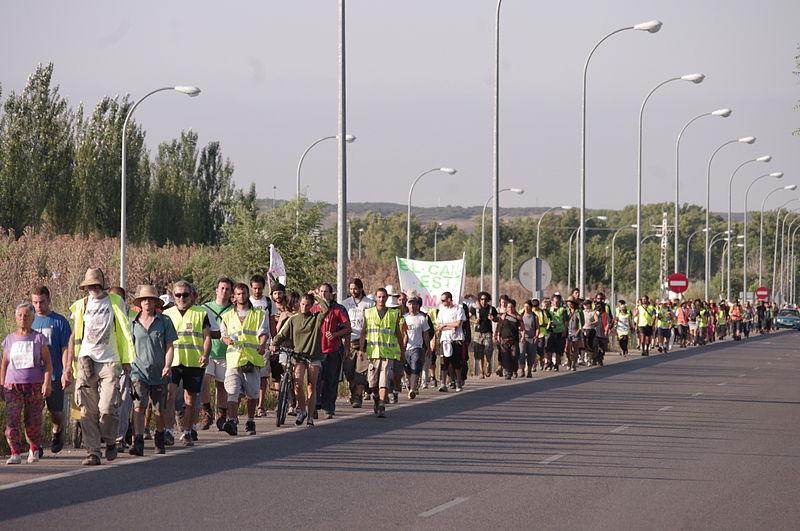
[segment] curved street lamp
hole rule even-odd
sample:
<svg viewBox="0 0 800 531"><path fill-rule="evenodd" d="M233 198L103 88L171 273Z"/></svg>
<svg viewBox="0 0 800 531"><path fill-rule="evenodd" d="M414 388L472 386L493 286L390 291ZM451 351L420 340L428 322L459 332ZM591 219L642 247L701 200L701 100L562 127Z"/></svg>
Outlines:
<svg viewBox="0 0 800 531"><path fill-rule="evenodd" d="M540 217L537 223L536 242L536 257L540 257L540 245L539 247L540 239L540 228L542 220L547 214L557 209L561 209L567 211L571 210L574 207L565 205L550 208L543 213Z"/></svg>
<svg viewBox="0 0 800 531"><path fill-rule="evenodd" d="M484 260L485 238L485 213L489 203L491 202L494 197L493 193L487 200L483 206L481 222L481 246L480 269L479 291L484 291L484 285L483 281L484 275ZM523 194L525 190L518 188L505 188L498 191L501 193L506 191L510 191L519 195Z"/></svg>
<svg viewBox="0 0 800 531"><path fill-rule="evenodd" d="M642 148L643 126L643 116L646 105L651 96L661 87L671 82L678 81L686 81L696 84L702 83L706 76L701 73L694 73L676 77L670 78L656 85L648 94L643 101L640 109L638 129L638 146L637 169L637 214L636 223L637 227L636 248L636 279L635 290L636 300L639 301L641 278L641 227L642 221L641 217L642 195Z"/></svg>
<svg viewBox="0 0 800 531"><path fill-rule="evenodd" d="M742 163L733 171L729 180L728 208L727 227L729 231L731 228L731 223L732 185L734 177L739 170L746 165L753 162L761 162L765 163L770 162L772 158L770 155L766 155L753 159L748 160ZM727 258L727 282L726 286L727 298L731 300L731 257L733 253L729 251ZM746 210L745 212L745 224L746 222Z"/></svg>
<svg viewBox="0 0 800 531"><path fill-rule="evenodd" d="M753 144L757 139L753 136L749 136L733 140L728 141L716 148L709 159L707 167L706 199L705 212L705 254L704 277L704 299L708 300L709 296L708 281L710 274L709 247L710 215L710 190L711 166L714 158L719 151L728 145L736 143Z"/></svg>
<svg viewBox="0 0 800 531"><path fill-rule="evenodd" d="M586 222L586 128L587 75L589 63L593 55L601 44L614 35L629 30L644 31L650 33L656 33L662 28L662 21L652 20L633 25L620 28L609 33L599 40L590 51L584 64L582 78L582 91L581 110L582 114L581 131L581 161L579 219L579 226L583 227ZM585 295L585 235L581 232L579 243L579 264L575 264L579 270L579 287L581 295Z"/></svg>
<svg viewBox="0 0 800 531"><path fill-rule="evenodd" d="M430 173L437 172L442 172L451 175L456 174L457 170L451 168L443 167L441 168L434 168L421 173L412 183L409 189L407 211L407 247L406 258L410 260L411 238L411 202L413 190L418 181L424 176Z"/></svg>
<svg viewBox="0 0 800 531"><path fill-rule="evenodd" d="M126 190L127 186L126 175L126 160L127 152L126 145L127 125L135 109L146 99L152 95L164 91L175 91L192 97L196 97L201 93L201 89L195 86L190 86L180 85L178 86L169 86L156 89L148 93L138 100L129 110L123 123L122 136L121 171L121 183L120 187L121 191L120 204L120 287L125 288L126 284L126 244L127 234L126 230L127 214L127 197Z"/></svg>
<svg viewBox="0 0 800 531"><path fill-rule="evenodd" d="M683 134L690 125L701 118L709 116L728 117L732 114L732 109L725 108L701 114L694 117L685 124L679 133L676 141L675 152L675 195L674 218L674 271L679 272L679 207L680 203L679 196L680 183L679 174L679 154L680 144Z"/></svg>
<svg viewBox="0 0 800 531"><path fill-rule="evenodd" d="M794 198L787 201L776 210L776 216L775 237L773 251L772 287L771 293L775 294L775 277L777 261L778 235L779 226L780 224L781 210L791 203L800 199ZM761 285L761 264L759 264L759 285ZM788 216L791 211L787 211L786 215ZM764 204L762 201L762 213ZM759 253L761 256L761 247ZM761 239L763 244L763 236ZM762 222L763 220L763 213L762 215Z"/></svg>
<svg viewBox="0 0 800 531"><path fill-rule="evenodd" d="M695 231L688 237L686 245L686 274L687 279L689 277L690 263L690 246L692 238L697 234L701 232L706 232L705 228L699 229Z"/></svg>
<svg viewBox="0 0 800 531"><path fill-rule="evenodd" d="M611 250L611 304L612 308L616 308L615 276L615 243L616 239L620 232L626 229L634 228L635 230L636 226L634 225L628 225L620 228L616 230L612 237Z"/></svg>
<svg viewBox="0 0 800 531"><path fill-rule="evenodd" d="M296 198L298 201L298 205L296 209L296 234L299 234L299 201L301 190L300 184L301 180L301 170L303 162L310 150L323 141L328 140L337 139L336 134L331 136L327 136L320 138L309 145L300 157L296 171ZM356 139L355 135L347 134L345 137L345 143L353 143Z"/></svg>

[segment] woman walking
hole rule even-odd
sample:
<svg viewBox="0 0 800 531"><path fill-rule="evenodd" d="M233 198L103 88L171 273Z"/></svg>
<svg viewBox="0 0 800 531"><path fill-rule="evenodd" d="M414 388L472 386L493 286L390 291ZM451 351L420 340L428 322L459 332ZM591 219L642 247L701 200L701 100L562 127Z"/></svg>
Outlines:
<svg viewBox="0 0 800 531"><path fill-rule="evenodd" d="M35 315L35 309L31 303L22 303L15 308L16 331L8 335L2 343L3 355L0 365L0 380L6 404L6 427L5 434L12 454L5 464L21 464L21 418L24 418L24 429L29 444L28 463L33 463L39 460L39 450L42 446L43 407L45 399L50 395L51 385L52 367L47 338L31 328Z"/></svg>

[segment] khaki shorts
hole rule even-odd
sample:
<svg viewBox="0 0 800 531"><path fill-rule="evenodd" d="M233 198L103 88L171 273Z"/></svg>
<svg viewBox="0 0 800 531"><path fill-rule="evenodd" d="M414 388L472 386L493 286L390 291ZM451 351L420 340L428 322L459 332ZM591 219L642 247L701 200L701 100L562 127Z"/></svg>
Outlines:
<svg viewBox="0 0 800 531"><path fill-rule="evenodd" d="M224 387L227 394L229 402L238 402L240 395L244 394L249 399L258 399L260 392L260 381L261 379L259 366L255 368L252 372L245 372L240 368L227 368L224 381Z"/></svg>
<svg viewBox="0 0 800 531"><path fill-rule="evenodd" d="M216 358L210 358L204 374L208 375L213 376L217 382L224 382L226 374L226 359L224 358L214 359Z"/></svg>
<svg viewBox="0 0 800 531"><path fill-rule="evenodd" d="M370 388L388 388L392 382L394 365L395 360L391 359L378 358L369 360L367 375L368 384Z"/></svg>
<svg viewBox="0 0 800 531"><path fill-rule="evenodd" d="M166 403L167 392L166 385L149 385L141 381L132 381L132 387L134 392L138 397L133 400L134 407L138 409L146 409L148 404L152 404L154 410L164 411Z"/></svg>

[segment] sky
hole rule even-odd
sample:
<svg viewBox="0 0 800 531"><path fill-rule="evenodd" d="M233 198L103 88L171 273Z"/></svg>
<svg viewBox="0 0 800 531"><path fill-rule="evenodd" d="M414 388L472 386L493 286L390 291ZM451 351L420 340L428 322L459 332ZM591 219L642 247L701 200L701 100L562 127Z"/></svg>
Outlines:
<svg viewBox="0 0 800 531"><path fill-rule="evenodd" d="M503 194L501 205L513 207L579 204L581 74L588 51L608 32L655 18L665 25L657 34L628 30L609 39L596 52L590 64L588 82L587 208L620 208L636 201L638 111L646 94L663 80L694 72L707 74L704 83L672 82L659 89L647 104L643 124L643 202L673 201L676 136L693 116L725 107L733 109L732 117L699 119L686 131L681 144L681 202L704 204L706 166L712 150L730 139L756 135L755 145L732 145L719 152L712 167L712 211L726 210L730 175L740 163L769 153L773 162L746 164L735 177L732 198L735 210L741 210L745 186L764 172L784 171L784 180L761 179L750 194L750 209L757 208L764 194L781 185L800 183L800 138L790 133L800 127L800 77L793 74L800 36L800 2L789 0L566 1L504 0L501 14L500 186L525 188L525 195ZM149 150L190 128L198 133L202 144L217 139L234 165L236 185L246 188L253 181L261 198L289 199L294 195L297 162L307 146L320 137L337 134L338 4L335 0L210 2L205 0L38 2L3 0L0 22L0 79L4 95L21 90L37 63L55 62L55 80L72 105L92 107L105 95L130 94L134 99L164 85L198 85L204 92L196 99L168 91L149 98L134 115L146 131ZM347 130L358 138L348 149L348 201L406 202L410 182L423 171L442 166L457 168L456 176L432 173L422 179L413 192L415 206L482 205L491 193L494 0L347 0ZM336 202L336 142L326 141L311 150L302 167L302 186L312 200ZM784 202L777 193L769 204Z"/></svg>

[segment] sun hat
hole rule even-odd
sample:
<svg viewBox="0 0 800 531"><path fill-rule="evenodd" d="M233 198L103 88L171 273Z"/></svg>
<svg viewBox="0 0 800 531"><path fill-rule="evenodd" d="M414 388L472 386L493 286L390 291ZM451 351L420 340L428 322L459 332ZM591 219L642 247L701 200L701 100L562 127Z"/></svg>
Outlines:
<svg viewBox="0 0 800 531"><path fill-rule="evenodd" d="M396 308L400 307L398 299L398 293L393 285L388 285L384 288L387 293L388 299L386 303L386 307L391 308Z"/></svg>
<svg viewBox="0 0 800 531"><path fill-rule="evenodd" d="M133 305L141 307L141 300L148 298L155 300L156 307L163 307L164 301L160 297L155 287L151 285L139 285L137 287L133 302Z"/></svg>
<svg viewBox="0 0 800 531"><path fill-rule="evenodd" d="M89 286L96 285L102 286L100 287L106 290L104 275L101 269L97 268L88 268L85 274L83 281L79 284L79 288L85 288Z"/></svg>

